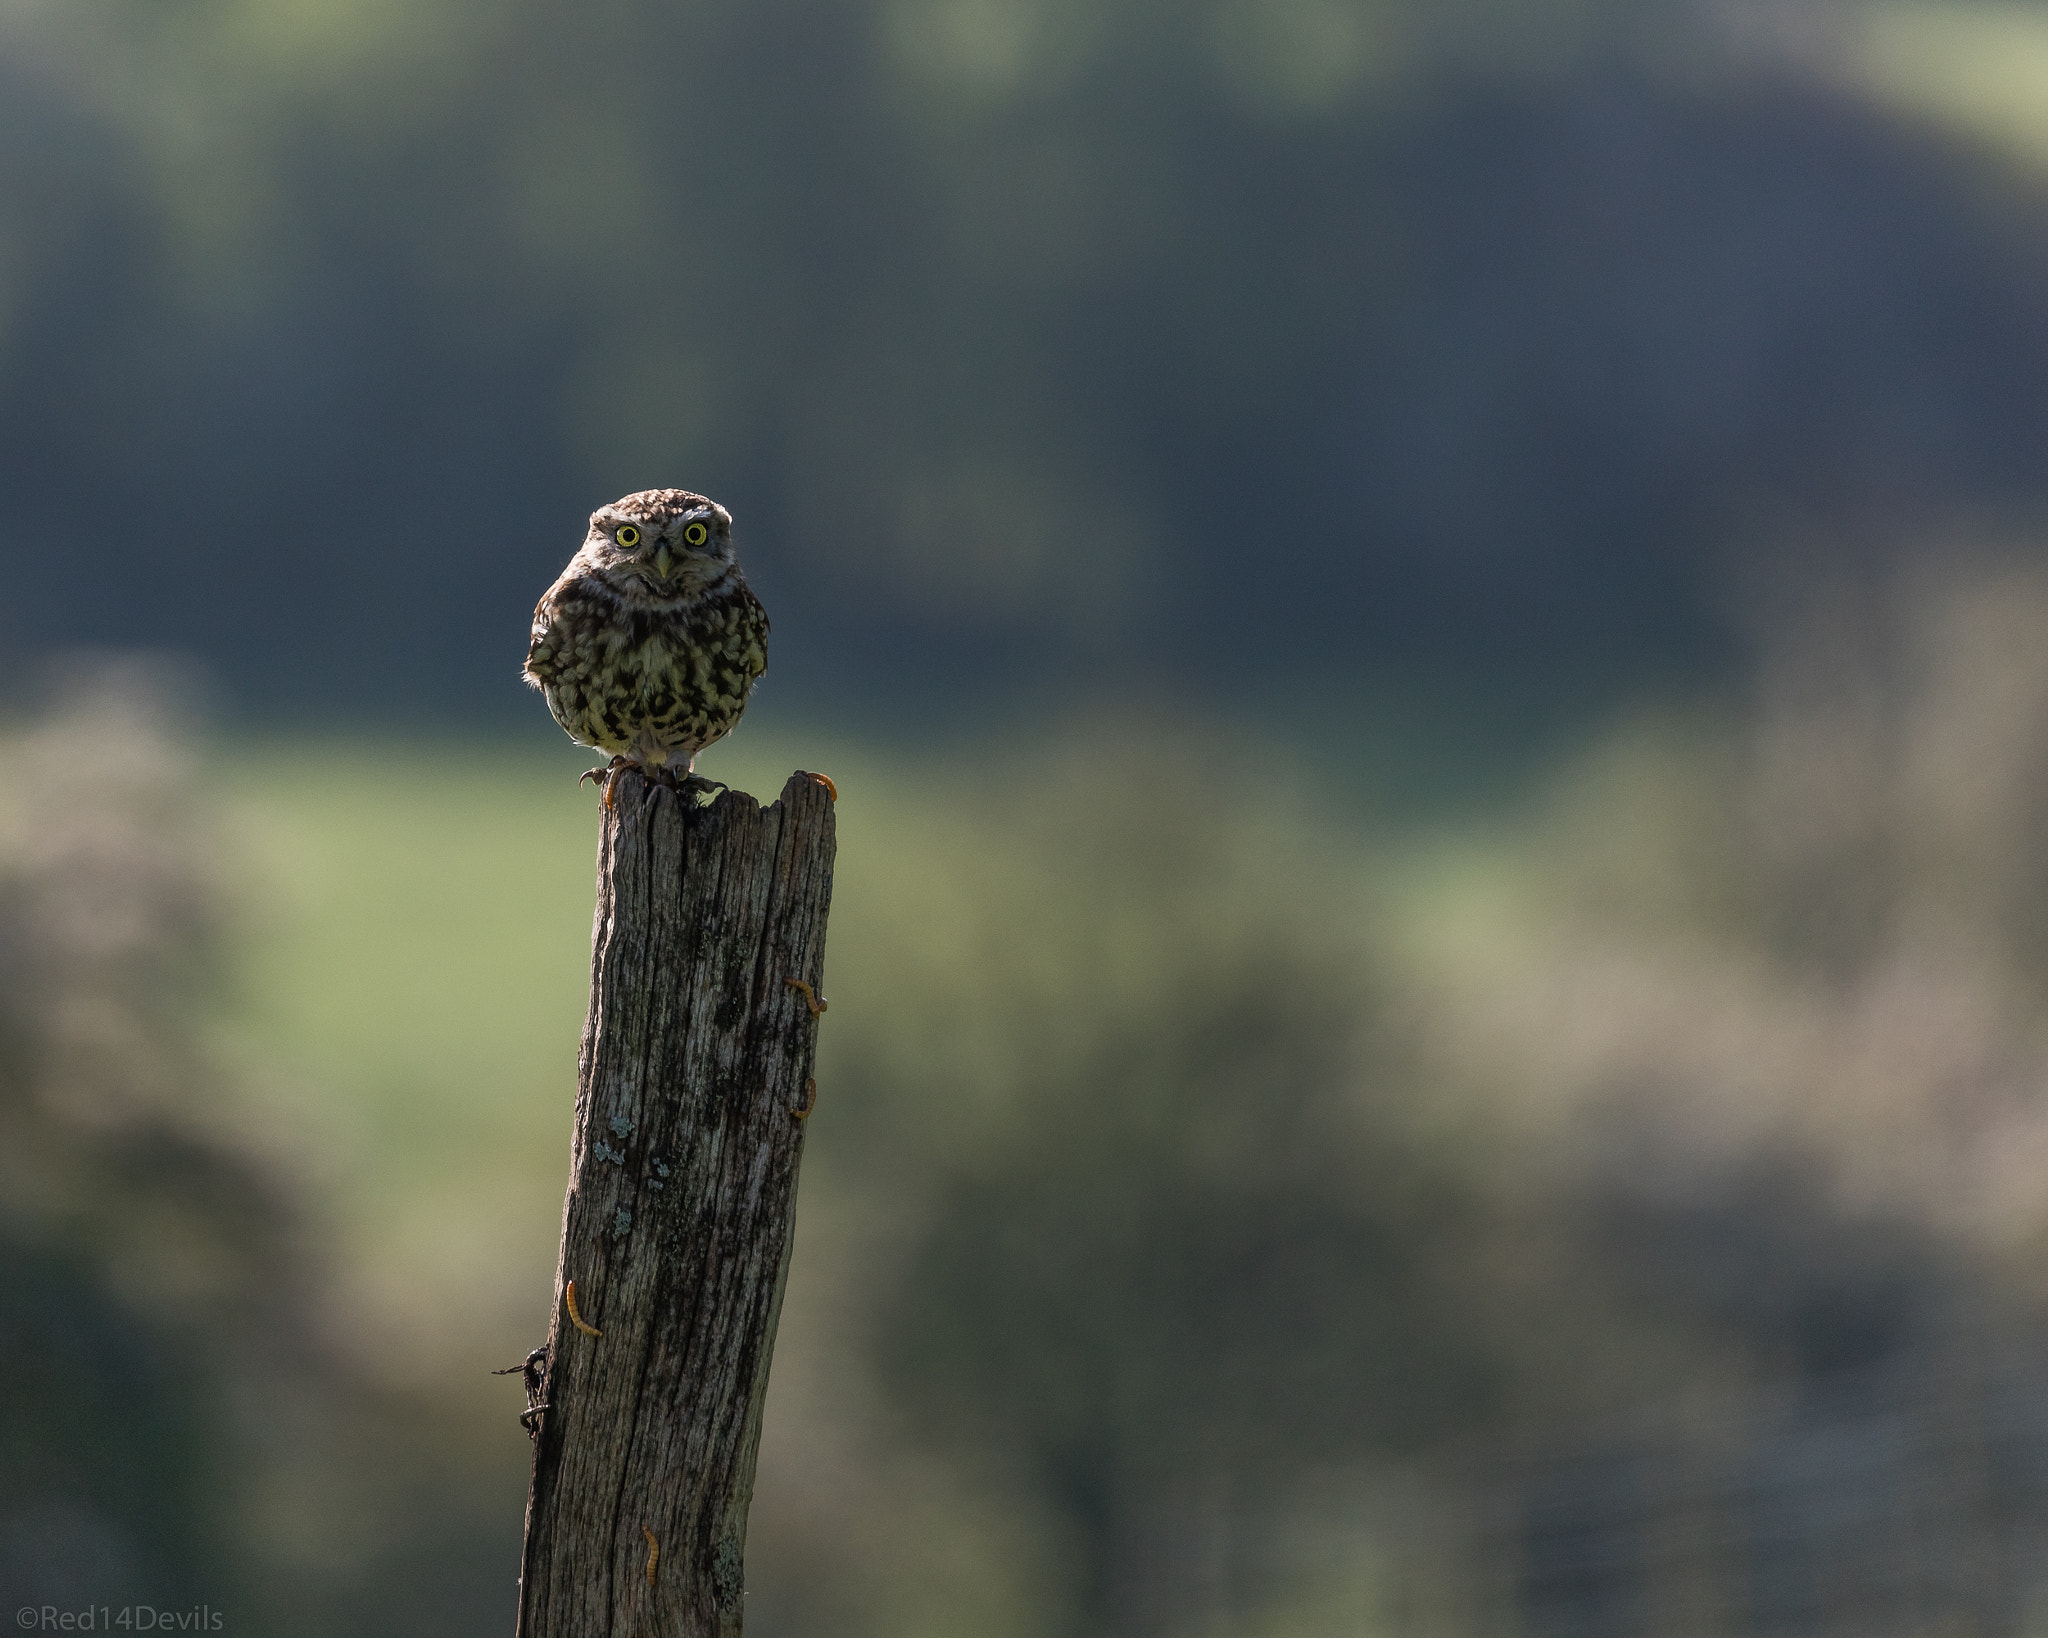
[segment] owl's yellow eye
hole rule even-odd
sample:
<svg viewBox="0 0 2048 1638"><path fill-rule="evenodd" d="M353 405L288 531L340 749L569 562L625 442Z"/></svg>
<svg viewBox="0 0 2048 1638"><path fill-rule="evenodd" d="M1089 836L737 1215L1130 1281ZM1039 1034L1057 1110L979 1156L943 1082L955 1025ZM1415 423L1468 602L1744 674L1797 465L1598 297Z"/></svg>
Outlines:
<svg viewBox="0 0 2048 1638"><path fill-rule="evenodd" d="M684 541L691 546L702 546L708 538L708 530L702 522L693 522L684 529Z"/></svg>
<svg viewBox="0 0 2048 1638"><path fill-rule="evenodd" d="M638 544L640 539L640 532L635 526L627 524L621 526L616 532L615 539L620 546L629 548Z"/></svg>

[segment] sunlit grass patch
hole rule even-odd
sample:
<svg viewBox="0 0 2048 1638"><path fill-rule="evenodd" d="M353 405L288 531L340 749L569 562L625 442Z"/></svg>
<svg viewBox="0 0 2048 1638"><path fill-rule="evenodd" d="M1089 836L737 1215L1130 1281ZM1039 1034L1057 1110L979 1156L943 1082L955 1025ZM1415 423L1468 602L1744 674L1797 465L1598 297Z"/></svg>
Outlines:
<svg viewBox="0 0 2048 1638"><path fill-rule="evenodd" d="M400 741L302 740L236 750L211 781L226 810L224 874L238 889L224 1040L249 1122L312 1177L338 1283L337 1321L381 1367L440 1382L520 1356L545 1326L587 985L599 796L575 778L594 758L567 746L440 748ZM841 853L825 979L834 1008L821 1042L822 1148L806 1168L820 1203L830 1198L835 1164L909 1177L971 1147L1033 1086L1077 1070L1106 1019L1173 1015L1177 995L1244 931L1313 920L1344 848L1327 836L1312 850L1292 800L1264 789L1212 795L1195 745L1106 733L1025 756L882 758L852 746L755 734L713 751L703 770L770 801L797 764L820 767L839 780ZM1343 911L1332 918L1345 939L1360 931Z"/></svg>
<svg viewBox="0 0 2048 1638"><path fill-rule="evenodd" d="M237 756L222 775L241 925L231 949L229 1041L253 1080L254 1116L309 1159L328 1188L340 1275L352 1292L345 1321L381 1363L434 1364L449 1341L510 1304L508 1284L534 1285L528 1329L545 1322L545 1279L563 1180L545 1161L565 1149L586 976L595 829L591 794L573 789L574 765L540 754L435 753L422 747L298 742ZM409 1332L402 1352L381 1346L400 1327Z"/></svg>
<svg viewBox="0 0 2048 1638"><path fill-rule="evenodd" d="M237 886L238 934L231 940L226 1049L246 1078L247 1117L326 1185L314 1208L333 1214L335 1265L345 1290L341 1321L383 1367L444 1374L448 1349L522 1353L545 1327L587 988L598 819L596 790L575 780L593 758L570 747L479 747L451 752L416 743L316 740L259 746L223 760L212 784L226 805L224 874ZM767 749L709 761L769 801L791 769Z"/></svg>

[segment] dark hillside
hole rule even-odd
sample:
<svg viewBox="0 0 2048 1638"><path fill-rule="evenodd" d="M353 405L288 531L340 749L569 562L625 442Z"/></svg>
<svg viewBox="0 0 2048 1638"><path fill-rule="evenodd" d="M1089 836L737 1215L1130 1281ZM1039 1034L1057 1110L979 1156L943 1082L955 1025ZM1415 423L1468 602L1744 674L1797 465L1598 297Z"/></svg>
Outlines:
<svg viewBox="0 0 2048 1638"><path fill-rule="evenodd" d="M1234 705L1456 693L1460 708L1561 714L1722 672L1746 556L1877 544L1933 521L2023 518L2039 510L2048 433L2048 264L2030 215L1961 156L1791 74L1709 65L1682 85L1616 49L1518 73L1425 55L1271 83L1142 8L1090 33L906 32L898 7L618 5L581 24L446 5L327 44L203 30L23 25L0 39L6 130L0 204L8 255L0 349L0 551L78 570L10 576L8 614L31 648L138 643L199 652L256 717L513 718L526 614L595 503L645 483L689 481L729 500L778 623L775 709L875 725L1114 688Z"/></svg>

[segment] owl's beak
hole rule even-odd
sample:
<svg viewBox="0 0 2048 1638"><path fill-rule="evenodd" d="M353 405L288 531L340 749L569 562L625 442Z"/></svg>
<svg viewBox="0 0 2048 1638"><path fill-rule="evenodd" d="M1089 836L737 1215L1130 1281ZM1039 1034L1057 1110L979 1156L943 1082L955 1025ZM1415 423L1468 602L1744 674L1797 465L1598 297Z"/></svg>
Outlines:
<svg viewBox="0 0 2048 1638"><path fill-rule="evenodd" d="M658 549L655 558L655 564L658 574L665 580L670 574L672 562L669 546L664 542Z"/></svg>

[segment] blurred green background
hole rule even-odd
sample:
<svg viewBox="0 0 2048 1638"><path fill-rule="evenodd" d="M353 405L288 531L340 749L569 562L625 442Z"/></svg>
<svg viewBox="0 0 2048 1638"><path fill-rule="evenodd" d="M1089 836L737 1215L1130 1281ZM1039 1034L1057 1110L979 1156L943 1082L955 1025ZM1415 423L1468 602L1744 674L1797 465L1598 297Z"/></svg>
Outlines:
<svg viewBox="0 0 2048 1638"><path fill-rule="evenodd" d="M233 1632L491 1634L511 1625L528 1454L512 1365L545 1333L585 985L596 822L585 766L517 680L530 610L603 500L672 483L719 497L775 624L770 676L706 772L768 796L795 765L832 772L843 796L820 1079L749 1546L749 1625L767 1638L1307 1638L1311 1636L2048 1633L2048 5L1637 0L6 0L0 11L0 598L11 637L0 777L0 1610L210 1606Z"/></svg>

